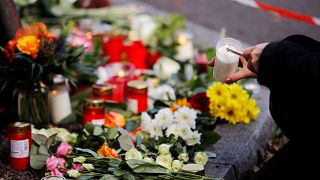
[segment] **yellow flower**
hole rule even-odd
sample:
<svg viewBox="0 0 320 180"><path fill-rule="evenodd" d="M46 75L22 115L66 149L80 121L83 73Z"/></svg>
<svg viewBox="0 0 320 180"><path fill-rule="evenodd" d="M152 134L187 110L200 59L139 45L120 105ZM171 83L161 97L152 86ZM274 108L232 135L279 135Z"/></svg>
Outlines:
<svg viewBox="0 0 320 180"><path fill-rule="evenodd" d="M243 113L242 109L240 104L233 102L228 102L226 105L221 108L220 118L227 120L229 123L234 124L239 123Z"/></svg>
<svg viewBox="0 0 320 180"><path fill-rule="evenodd" d="M243 89L241 85L235 83L231 85L229 85L229 93L230 99L236 101L244 103L248 101L249 97L249 95L246 90Z"/></svg>
<svg viewBox="0 0 320 180"><path fill-rule="evenodd" d="M18 39L17 43L17 47L20 51L32 56L34 58L36 58L39 51L40 45L40 38L39 40L36 36L30 35L26 35L28 36L24 36Z"/></svg>
<svg viewBox="0 0 320 180"><path fill-rule="evenodd" d="M258 116L260 112L260 108L256 105L256 103L255 99L250 99L247 104L246 107L248 111L247 110L247 114L250 119L255 119L253 120L257 119Z"/></svg>
<svg viewBox="0 0 320 180"><path fill-rule="evenodd" d="M213 99L221 98L222 97L227 96L229 92L228 90L228 86L227 84L223 84L219 82L216 82L218 83L214 83L211 87L208 88L206 94L207 92L207 98L208 96L210 100Z"/></svg>
<svg viewBox="0 0 320 180"><path fill-rule="evenodd" d="M180 107L184 107L183 106L187 107L191 107L191 105L188 101L187 98L180 98L182 99L178 99L175 101L173 103L170 107L171 111L173 111L173 112L177 110L179 106Z"/></svg>

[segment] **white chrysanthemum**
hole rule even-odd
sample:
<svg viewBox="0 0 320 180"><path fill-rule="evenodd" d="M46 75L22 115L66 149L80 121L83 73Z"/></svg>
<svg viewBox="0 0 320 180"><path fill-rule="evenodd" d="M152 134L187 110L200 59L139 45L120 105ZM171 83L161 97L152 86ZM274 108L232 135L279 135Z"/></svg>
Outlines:
<svg viewBox="0 0 320 180"><path fill-rule="evenodd" d="M164 108L160 110L155 116L155 120L157 120L158 121L160 126L162 126L162 128L165 128L171 125L173 120L173 112L168 108Z"/></svg>
<svg viewBox="0 0 320 180"><path fill-rule="evenodd" d="M132 159L141 160L143 159L142 154L141 152L136 149L137 148L132 147L130 150L125 153L125 159L127 160Z"/></svg>
<svg viewBox="0 0 320 180"><path fill-rule="evenodd" d="M172 163L172 169L174 172L178 172L182 170L183 162L179 160L174 160Z"/></svg>
<svg viewBox="0 0 320 180"><path fill-rule="evenodd" d="M154 159L149 157L145 157L143 160L144 162L151 163L155 163Z"/></svg>
<svg viewBox="0 0 320 180"><path fill-rule="evenodd" d="M190 125L184 124L180 124L178 127L179 132L179 136L184 140L186 140L190 138L192 134L192 132L189 126Z"/></svg>
<svg viewBox="0 0 320 180"><path fill-rule="evenodd" d="M197 152L194 157L194 162L198 164L205 165L207 163L208 159L208 157L206 153L204 152Z"/></svg>
<svg viewBox="0 0 320 180"><path fill-rule="evenodd" d="M163 155L171 153L170 152L171 145L169 144L162 144L160 145L159 146L158 151L160 155Z"/></svg>
<svg viewBox="0 0 320 180"><path fill-rule="evenodd" d="M191 109L187 107L181 107L183 108L179 108L176 112L175 110L174 117L174 121L178 123L179 124L183 123L187 124L193 129L195 129L196 121L195 121L197 117L197 112L193 109Z"/></svg>
<svg viewBox="0 0 320 180"><path fill-rule="evenodd" d="M167 128L165 133L168 138L172 133L175 137L176 138L180 137L179 136L179 130L176 124L172 124Z"/></svg>
<svg viewBox="0 0 320 180"><path fill-rule="evenodd" d="M189 161L189 157L187 153L183 153L179 155L178 158L180 160L184 162L188 162Z"/></svg>
<svg viewBox="0 0 320 180"><path fill-rule="evenodd" d="M194 131L188 139L186 139L186 142L188 146L194 146L196 144L200 144L201 135L202 134L197 132L199 131Z"/></svg>
<svg viewBox="0 0 320 180"><path fill-rule="evenodd" d="M163 127L159 126L159 121L155 120L152 120L150 124L149 131L150 136L151 138L155 138L156 140L160 137L164 135L163 134L162 128Z"/></svg>
<svg viewBox="0 0 320 180"><path fill-rule="evenodd" d="M92 164L88 164L84 163L82 165L86 170L90 171L94 170L94 166Z"/></svg>
<svg viewBox="0 0 320 180"><path fill-rule="evenodd" d="M164 155L159 155L156 159L156 163L169 169L171 169L171 166L173 159L171 155L172 154L168 154Z"/></svg>
<svg viewBox="0 0 320 180"><path fill-rule="evenodd" d="M144 112L141 114L141 126L142 130L147 131L145 132L149 132L150 126L152 120L150 116L149 117L148 113Z"/></svg>

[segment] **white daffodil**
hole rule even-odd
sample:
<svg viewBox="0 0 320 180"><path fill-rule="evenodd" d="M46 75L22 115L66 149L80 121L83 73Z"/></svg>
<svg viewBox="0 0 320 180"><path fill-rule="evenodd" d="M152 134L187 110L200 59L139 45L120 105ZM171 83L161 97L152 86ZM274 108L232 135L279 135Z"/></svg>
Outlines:
<svg viewBox="0 0 320 180"><path fill-rule="evenodd" d="M179 160L174 160L172 163L172 169L174 172L178 172L182 170L183 162Z"/></svg>
<svg viewBox="0 0 320 180"><path fill-rule="evenodd" d="M165 133L168 138L172 133L175 137L176 138L180 137L179 136L179 130L176 124L172 124L167 128Z"/></svg>
<svg viewBox="0 0 320 180"><path fill-rule="evenodd" d="M178 158L180 160L184 162L188 162L189 161L189 157L187 153L183 153L179 155Z"/></svg>
<svg viewBox="0 0 320 180"><path fill-rule="evenodd" d="M86 158L82 156L80 156L76 158L73 158L73 162L74 162L77 163L75 162L81 163L85 162Z"/></svg>
<svg viewBox="0 0 320 180"><path fill-rule="evenodd" d="M161 144L160 146L159 144L158 151L160 155L163 155L171 153L170 152L171 145L169 144Z"/></svg>
<svg viewBox="0 0 320 180"><path fill-rule="evenodd" d="M144 159L143 157L143 161L149 163L155 163L154 159L149 157L145 157Z"/></svg>
<svg viewBox="0 0 320 180"><path fill-rule="evenodd" d="M90 171L94 170L94 166L92 164L88 164L84 163L82 165L86 170Z"/></svg>
<svg viewBox="0 0 320 180"><path fill-rule="evenodd" d="M195 156L194 157L194 162L198 164L205 165L207 163L208 159L208 157L206 153L204 152L196 152Z"/></svg>
<svg viewBox="0 0 320 180"><path fill-rule="evenodd" d="M197 112L193 109L191 109L187 107L181 107L183 108L179 108L176 112L175 110L174 117L174 121L178 123L178 124L183 123L187 124L193 129L195 129L196 121L195 121L197 117Z"/></svg>
<svg viewBox="0 0 320 180"><path fill-rule="evenodd" d="M193 146L197 144L200 144L201 137L201 133L198 133L198 131L194 131L188 139L186 139L186 142L188 146Z"/></svg>
<svg viewBox="0 0 320 180"><path fill-rule="evenodd" d="M67 174L71 177L76 178L82 175L81 174L78 170L70 170L66 172L68 173Z"/></svg>
<svg viewBox="0 0 320 180"><path fill-rule="evenodd" d="M134 147L130 149L130 150L125 153L125 159L128 160L132 159L141 160L143 159L142 154L142 153L135 148Z"/></svg>
<svg viewBox="0 0 320 180"><path fill-rule="evenodd" d="M192 134L192 132L190 128L187 124L180 124L178 127L179 132L179 136L184 140L186 140L190 138Z"/></svg>
<svg viewBox="0 0 320 180"><path fill-rule="evenodd" d="M159 155L156 159L156 163L169 169L171 169L171 166L173 159L171 155L172 154L168 154L164 155Z"/></svg>
<svg viewBox="0 0 320 180"><path fill-rule="evenodd" d="M154 64L153 69L159 76L160 74L160 78L166 80L166 79L170 79L174 73L175 74L178 73L181 67L180 66L177 62L167 57L160 57L156 63Z"/></svg>
<svg viewBox="0 0 320 180"><path fill-rule="evenodd" d="M153 138L155 138L157 140L158 138L163 136L163 133L162 128L163 127L159 126L159 121L155 120L152 120L149 128L150 137Z"/></svg>
<svg viewBox="0 0 320 180"><path fill-rule="evenodd" d="M144 112L141 114L141 126L142 130L147 131L145 132L149 132L150 125L152 120L150 116L149 117L148 113Z"/></svg>
<svg viewBox="0 0 320 180"><path fill-rule="evenodd" d="M163 129L167 127L171 124L172 124L173 118L173 112L168 108L164 108L160 110L155 116L155 120L157 120L158 121L160 126L162 126Z"/></svg>

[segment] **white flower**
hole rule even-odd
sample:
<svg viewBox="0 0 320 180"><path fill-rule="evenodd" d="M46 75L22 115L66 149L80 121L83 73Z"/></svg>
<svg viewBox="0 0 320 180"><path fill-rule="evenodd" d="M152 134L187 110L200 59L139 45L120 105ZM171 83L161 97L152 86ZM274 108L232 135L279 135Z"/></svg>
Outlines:
<svg viewBox="0 0 320 180"><path fill-rule="evenodd" d="M154 159L149 157L145 157L143 160L144 162L151 163L155 163Z"/></svg>
<svg viewBox="0 0 320 180"><path fill-rule="evenodd" d="M85 162L86 158L82 156L80 156L76 158L73 158L73 162L74 162L77 163L75 162L81 163Z"/></svg>
<svg viewBox="0 0 320 180"><path fill-rule="evenodd" d="M159 154L162 155L169 154L170 153L169 149L170 151L171 145L169 144L161 144L158 149Z"/></svg>
<svg viewBox="0 0 320 180"><path fill-rule="evenodd" d="M184 162L188 162L189 158L187 153L183 153L179 155L178 158L180 160Z"/></svg>
<svg viewBox="0 0 320 180"><path fill-rule="evenodd" d="M165 131L167 137L169 137L172 133L175 137L176 138L180 137L179 136L179 130L176 124L172 124L166 129L166 133Z"/></svg>
<svg viewBox="0 0 320 180"><path fill-rule="evenodd" d="M70 170L66 172L68 173L67 174L71 177L76 178L82 175L81 174L78 170Z"/></svg>
<svg viewBox="0 0 320 180"><path fill-rule="evenodd" d="M191 109L187 107L181 107L183 108L179 108L176 112L175 110L174 117L174 122L175 120L178 124L183 123L187 124L193 129L195 129L196 121L195 121L197 117L197 112L193 109Z"/></svg>
<svg viewBox="0 0 320 180"><path fill-rule="evenodd" d="M157 75L158 74L159 74L161 79L169 79L173 76L172 75L177 73L180 69L180 65L175 61L167 57L160 57L156 63L154 64L153 68Z"/></svg>
<svg viewBox="0 0 320 180"><path fill-rule="evenodd" d="M145 45L147 43L150 37L154 32L157 26L157 25L152 17L148 15L140 15L136 17L131 21L131 29L137 31L139 36Z"/></svg>
<svg viewBox="0 0 320 180"><path fill-rule="evenodd" d="M161 85L159 87L148 90L148 96L149 96L154 99L158 99L167 101L170 100L176 100L175 92L174 88L169 85L165 84Z"/></svg>
<svg viewBox="0 0 320 180"><path fill-rule="evenodd" d="M159 121L155 120L152 120L149 128L150 137L153 138L155 138L157 140L158 138L163 136L163 133L162 128L163 127L159 126Z"/></svg>
<svg viewBox="0 0 320 180"><path fill-rule="evenodd" d="M171 169L171 166L173 159L171 155L172 154L168 154L164 155L159 155L156 159L156 163L169 169Z"/></svg>
<svg viewBox="0 0 320 180"><path fill-rule="evenodd" d="M205 165L207 163L208 159L208 157L206 153L204 152L197 152L194 157L194 162L198 164Z"/></svg>
<svg viewBox="0 0 320 180"><path fill-rule="evenodd" d="M148 129L150 128L151 120L152 120L150 116L149 117L148 113L144 112L141 114L141 126L142 130L145 130L143 131L149 132Z"/></svg>
<svg viewBox="0 0 320 180"><path fill-rule="evenodd" d="M143 159L142 154L141 152L136 149L137 148L132 147L130 150L125 153L125 159L128 160L132 159L141 160Z"/></svg>
<svg viewBox="0 0 320 180"><path fill-rule="evenodd" d="M86 170L90 171L94 170L94 166L92 164L88 164L84 163L82 165Z"/></svg>
<svg viewBox="0 0 320 180"><path fill-rule="evenodd" d="M202 134L197 132L199 131L194 131L188 139L186 139L186 142L188 146L192 146L196 144L200 144L201 135Z"/></svg>
<svg viewBox="0 0 320 180"><path fill-rule="evenodd" d="M166 128L167 127L172 123L173 119L173 112L168 108L164 108L160 110L155 116L155 121L156 119L159 123L158 125L162 126L162 128Z"/></svg>
<svg viewBox="0 0 320 180"><path fill-rule="evenodd" d="M174 160L172 163L172 169L174 172L178 172L182 170L183 162L178 160Z"/></svg>
<svg viewBox="0 0 320 180"><path fill-rule="evenodd" d="M190 138L192 133L191 129L190 128L187 124L180 124L178 127L179 132L179 136L184 140L186 140Z"/></svg>

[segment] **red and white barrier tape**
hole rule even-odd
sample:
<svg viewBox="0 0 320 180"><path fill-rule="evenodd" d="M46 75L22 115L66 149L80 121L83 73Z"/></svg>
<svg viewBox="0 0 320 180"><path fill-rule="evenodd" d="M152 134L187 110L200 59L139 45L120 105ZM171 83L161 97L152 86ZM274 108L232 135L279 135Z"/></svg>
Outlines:
<svg viewBox="0 0 320 180"><path fill-rule="evenodd" d="M320 18L317 17L304 15L293 11L291 11L273 6L260 2L253 0L232 0L244 5L272 12L282 16L288 18L314 25L319 26L320 26Z"/></svg>

